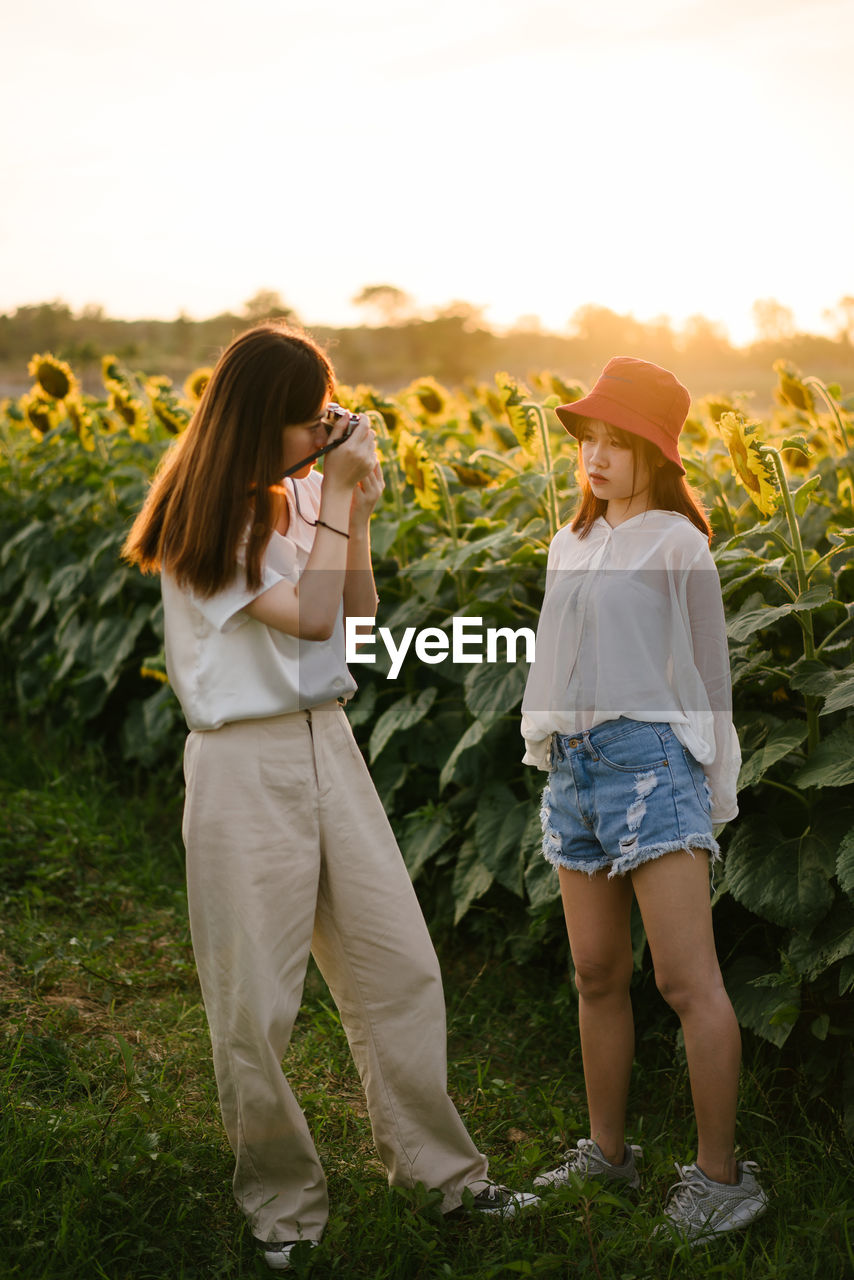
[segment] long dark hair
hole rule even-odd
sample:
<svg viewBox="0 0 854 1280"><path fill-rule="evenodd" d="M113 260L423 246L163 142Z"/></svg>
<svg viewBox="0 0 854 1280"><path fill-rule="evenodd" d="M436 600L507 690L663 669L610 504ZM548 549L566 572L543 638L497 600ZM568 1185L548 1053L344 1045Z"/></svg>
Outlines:
<svg viewBox="0 0 854 1280"><path fill-rule="evenodd" d="M245 557L246 582L252 590L261 585L261 559L277 518L279 498L270 492L283 472L283 427L310 421L334 386L334 373L328 357L309 336L282 323L265 322L239 335L221 354L190 424L162 460L144 504L122 548L122 556L145 572L169 571L181 585L207 597L224 588L235 574L239 544L251 519Z"/></svg>
<svg viewBox="0 0 854 1280"><path fill-rule="evenodd" d="M652 442L606 423L620 444L631 448L633 456L633 473L632 490L634 494L639 462L644 461L649 473L649 509L669 510L686 516L711 543L712 530L698 497L685 478L671 462L666 460L661 466L662 453ZM594 495L582 462L580 467L581 479L581 499L570 526L582 539L587 535L598 517L605 514L607 502ZM579 416L577 430L580 438L584 428L591 420Z"/></svg>

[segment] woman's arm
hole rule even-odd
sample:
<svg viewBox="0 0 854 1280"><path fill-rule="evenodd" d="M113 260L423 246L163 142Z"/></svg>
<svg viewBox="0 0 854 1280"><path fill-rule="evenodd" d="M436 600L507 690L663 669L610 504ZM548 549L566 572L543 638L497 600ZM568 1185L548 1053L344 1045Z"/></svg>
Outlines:
<svg viewBox="0 0 854 1280"><path fill-rule="evenodd" d="M356 487L353 492L349 526L350 537L343 595L344 615L351 617L375 617L378 601L372 567L370 543L370 516L383 491L384 485L381 467L378 461L372 471Z"/></svg>
<svg viewBox="0 0 854 1280"><path fill-rule="evenodd" d="M374 471L376 464L375 435L366 418L342 446L326 455L320 505L314 541L306 566L297 583L283 580L260 595L245 608L250 617L284 633L310 640L325 640L331 636L345 589L352 536L348 537L355 488ZM360 549L356 554L361 562L364 550Z"/></svg>
<svg viewBox="0 0 854 1280"><path fill-rule="evenodd" d="M725 616L718 573L710 553L706 550L689 568L687 578L687 606L695 665L705 688L714 723L715 759L705 770L712 793L712 819L716 824L728 821L737 815L736 786L740 763L740 747L732 719L731 678Z"/></svg>

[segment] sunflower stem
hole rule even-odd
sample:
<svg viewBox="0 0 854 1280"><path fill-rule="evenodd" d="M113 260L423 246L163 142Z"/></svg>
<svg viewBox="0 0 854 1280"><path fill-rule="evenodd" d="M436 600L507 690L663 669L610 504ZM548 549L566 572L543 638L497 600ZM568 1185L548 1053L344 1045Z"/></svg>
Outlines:
<svg viewBox="0 0 854 1280"><path fill-rule="evenodd" d="M772 787L782 791L798 799L805 807L809 812L811 809L810 799L793 787L764 776L759 780L758 785Z"/></svg>
<svg viewBox="0 0 854 1280"><path fill-rule="evenodd" d="M468 461L473 462L477 459L484 457L491 459L499 463L507 469L519 474L521 469L514 464L507 456L486 448L479 448L470 455Z"/></svg>
<svg viewBox="0 0 854 1280"><path fill-rule="evenodd" d="M822 381L813 374L803 379L804 384L815 388L836 420L843 446L847 452L851 447L845 426L835 401Z"/></svg>
<svg viewBox="0 0 854 1280"><path fill-rule="evenodd" d="M458 527L452 499L442 465L434 461L434 470L437 478L444 502L449 530L455 551L459 546L459 538Z"/></svg>
<svg viewBox="0 0 854 1280"><path fill-rule="evenodd" d="M399 544L398 550L403 564L408 563L407 533L400 533L405 514L403 500L403 493L396 456L392 456L392 464L383 468L383 478L388 477L389 488L391 492L393 509L398 522L398 531L394 541ZM391 445L393 450L393 439L383 416L378 410L370 409L365 411L369 419L374 425L381 439Z"/></svg>
<svg viewBox="0 0 854 1280"><path fill-rule="evenodd" d="M540 405L533 402L526 402L523 407L527 410L531 409L535 411L538 421L543 452L544 466L547 482L547 501L546 506L550 532L550 539L554 537L558 529L559 521L557 489L555 480L548 428L545 412Z"/></svg>
<svg viewBox="0 0 854 1280"><path fill-rule="evenodd" d="M772 446L763 445L762 454L771 457L776 472L792 543L792 550L800 596L808 590L809 578L797 514L780 452ZM808 733L808 753L812 752L819 743L820 735L818 712L818 699L808 695L805 699ZM803 632L804 656L808 661L816 658L816 651L812 614L808 611L797 617Z"/></svg>

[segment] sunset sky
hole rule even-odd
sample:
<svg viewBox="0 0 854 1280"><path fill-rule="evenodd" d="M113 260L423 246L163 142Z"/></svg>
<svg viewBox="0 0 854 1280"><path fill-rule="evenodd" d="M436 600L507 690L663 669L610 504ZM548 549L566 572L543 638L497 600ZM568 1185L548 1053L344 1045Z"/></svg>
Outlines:
<svg viewBox="0 0 854 1280"><path fill-rule="evenodd" d="M407 291L423 311L463 298L498 326L530 313L561 331L577 308L591 301L645 320L665 314L677 325L696 312L722 323L736 343L753 337L752 303L771 296L792 309L800 328L826 332L823 312L854 291L852 127L854 123L854 5L848 0L454 0L146 0L31 0L4 15L0 118L4 196L0 204L0 311L59 297L74 308L101 303L111 316L200 317L239 308L259 288L277 289L306 323L357 323L361 313L349 301L365 284L390 283Z"/></svg>

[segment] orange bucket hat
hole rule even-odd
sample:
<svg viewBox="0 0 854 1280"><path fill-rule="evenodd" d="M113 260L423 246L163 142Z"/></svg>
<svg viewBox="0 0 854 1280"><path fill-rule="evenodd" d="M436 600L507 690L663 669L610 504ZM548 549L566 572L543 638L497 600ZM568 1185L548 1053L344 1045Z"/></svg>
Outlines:
<svg viewBox="0 0 854 1280"><path fill-rule="evenodd" d="M685 470L678 452L678 439L690 408L690 394L672 373L653 363L636 358L620 356L609 360L590 393L582 399L557 407L555 411L566 430L577 437L578 417L600 420L651 442L685 475Z"/></svg>

